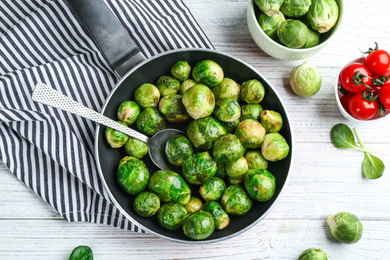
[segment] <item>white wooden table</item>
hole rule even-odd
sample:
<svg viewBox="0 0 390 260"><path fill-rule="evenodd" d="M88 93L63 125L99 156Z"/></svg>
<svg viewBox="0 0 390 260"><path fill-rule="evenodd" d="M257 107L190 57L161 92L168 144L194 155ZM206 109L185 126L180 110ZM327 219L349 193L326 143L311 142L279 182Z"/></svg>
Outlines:
<svg viewBox="0 0 390 260"><path fill-rule="evenodd" d="M334 94L335 82L339 68L344 62L360 56L359 50L366 50L377 41L381 47L390 51L390 37L389 20L390 2L377 0L368 1L358 0L346 0L342 27L333 41L323 50L308 60L319 68L323 76L322 89L312 98L302 98L293 94L289 85L289 74L293 66L298 65L304 61L287 62L277 60L265 54L252 40L247 27L246 18L247 0L184 0L217 50L232 54L257 68L275 87L283 99L289 111L295 138L295 159L288 183L278 203L267 217L250 230L230 240L211 244L193 245L173 243L148 234L133 233L107 226L83 223L68 223L13 176L4 165L0 163L0 259L67 259L73 248L81 244L88 245L93 249L95 259L178 259L210 258L219 259L296 259L303 250L313 247L319 247L327 251L332 259L390 259L390 119L378 123L362 124L351 123L342 117L337 108ZM373 181L363 178L361 172L362 153L352 150L335 149L330 140L330 130L336 123L347 123L351 128L357 126L367 146L381 149L376 155L383 160L387 168L382 178ZM362 238L357 244L347 245L336 242L332 237L326 223L327 214L348 211L361 218L364 229Z"/></svg>

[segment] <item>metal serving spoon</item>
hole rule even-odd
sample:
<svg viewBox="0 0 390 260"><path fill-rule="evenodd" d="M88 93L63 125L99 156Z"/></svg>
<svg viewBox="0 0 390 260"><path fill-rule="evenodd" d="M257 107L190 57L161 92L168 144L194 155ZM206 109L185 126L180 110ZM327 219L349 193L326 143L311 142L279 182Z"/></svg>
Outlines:
<svg viewBox="0 0 390 260"><path fill-rule="evenodd" d="M165 129L158 132L151 137L149 137L117 122L75 101L43 83L39 82L36 86L31 97L34 101L60 109L88 119L116 130L144 142L148 145L148 152L154 164L161 169L177 170L174 166L170 164L165 155L165 145L169 138L176 135L185 135L185 133L176 129Z"/></svg>

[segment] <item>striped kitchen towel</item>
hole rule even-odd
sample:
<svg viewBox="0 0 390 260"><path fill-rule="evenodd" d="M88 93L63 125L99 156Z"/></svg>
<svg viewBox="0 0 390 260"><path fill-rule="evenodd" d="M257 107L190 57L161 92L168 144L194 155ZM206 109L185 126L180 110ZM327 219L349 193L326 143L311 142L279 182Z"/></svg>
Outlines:
<svg viewBox="0 0 390 260"><path fill-rule="evenodd" d="M33 102L31 98L32 91L37 82L44 82L75 100L96 111L100 111L102 106L118 79L107 63L84 27L79 22L65 0L1 0L0 11L0 158L13 174L59 212L68 221L81 221L106 224L138 232L142 231L129 221L115 208L103 186L97 170L93 154L93 146L96 123L63 111ZM146 58L171 49L194 47L209 48L213 47L185 5L181 0L106 0L105 2L127 30Z"/></svg>

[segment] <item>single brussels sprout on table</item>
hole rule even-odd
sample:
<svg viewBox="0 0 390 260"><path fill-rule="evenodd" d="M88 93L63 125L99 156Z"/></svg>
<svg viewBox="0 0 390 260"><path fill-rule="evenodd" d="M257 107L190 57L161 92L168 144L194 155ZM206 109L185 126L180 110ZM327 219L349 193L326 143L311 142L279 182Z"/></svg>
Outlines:
<svg viewBox="0 0 390 260"><path fill-rule="evenodd" d="M160 115L156 108L152 107L147 107L142 111L137 120L136 123L138 130L147 135L152 135L164 129L165 129L165 122L164 118Z"/></svg>
<svg viewBox="0 0 390 260"><path fill-rule="evenodd" d="M135 90L134 95L134 99L137 104L143 109L147 107L157 107L158 104L160 99L160 92L156 86L152 84L148 83L145 83L140 86Z"/></svg>
<svg viewBox="0 0 390 260"><path fill-rule="evenodd" d="M157 213L157 219L160 225L164 228L170 230L176 230L182 226L182 222L185 217L187 214L186 208L181 204L172 202L170 203L163 204Z"/></svg>
<svg viewBox="0 0 390 260"><path fill-rule="evenodd" d="M260 14L258 18L258 22L261 28L264 32L267 35L272 39L276 40L277 38L277 31L280 24L286 20L284 15L282 12L278 11L274 14L275 15L269 16L263 13Z"/></svg>
<svg viewBox="0 0 390 260"><path fill-rule="evenodd" d="M235 132L235 134L245 148L260 148L265 136L266 132L266 131L262 125L257 121L253 119L246 119L242 121L241 121L238 126Z"/></svg>
<svg viewBox="0 0 390 260"><path fill-rule="evenodd" d="M172 66L171 71L171 75L175 78L182 82L188 79L189 76L191 71L191 67L188 63L187 61L179 61L174 65Z"/></svg>
<svg viewBox="0 0 390 260"><path fill-rule="evenodd" d="M140 193L147 187L149 179L149 172L144 162L137 158L131 156L127 156L122 158L120 162L116 173L116 177L119 184L126 192L132 195L136 195Z"/></svg>
<svg viewBox="0 0 390 260"><path fill-rule="evenodd" d="M225 165L225 169L228 176L234 178L239 179L244 177L249 168L248 169L248 164L246 158L243 156L236 161L228 163Z"/></svg>
<svg viewBox="0 0 390 260"><path fill-rule="evenodd" d="M255 79L250 79L252 80L245 81L241 86L240 98L244 101L249 104L253 104L260 103L263 99L265 94L265 90L263 84L259 81Z"/></svg>
<svg viewBox="0 0 390 260"><path fill-rule="evenodd" d="M320 34L314 31L309 28L309 34L308 38L306 42L302 47L303 48L310 48L315 46L319 44L320 38Z"/></svg>
<svg viewBox="0 0 390 260"><path fill-rule="evenodd" d="M281 10L284 14L285 15L291 18L296 18L305 15L308 11L311 5L312 0L284 0L281 6Z"/></svg>
<svg viewBox="0 0 390 260"><path fill-rule="evenodd" d="M244 182L245 188L249 196L253 199L259 201L267 201L271 199L275 193L276 185L274 176L268 171L264 169L251 169L246 173Z"/></svg>
<svg viewBox="0 0 390 260"><path fill-rule="evenodd" d="M261 151L264 158L269 161L273 162L284 159L289 153L290 149L290 148L287 142L283 136L278 133L268 133L270 134L266 134L263 142L261 146Z"/></svg>
<svg viewBox="0 0 390 260"><path fill-rule="evenodd" d="M277 112L272 110L265 110L261 113L260 117L262 126L263 126L267 133L275 133L280 131L283 125L283 119L280 113Z"/></svg>
<svg viewBox="0 0 390 260"><path fill-rule="evenodd" d="M182 166L184 161L193 154L193 150L192 146L190 142L185 136L181 135L175 135L170 138L167 142L165 148L166 155L169 162L173 165L178 166Z"/></svg>
<svg viewBox="0 0 390 260"><path fill-rule="evenodd" d="M358 217L348 212L341 212L335 215L331 214L327 217L327 224L328 224L332 234L337 241L344 243L351 244L355 243L359 241L362 235L363 227Z"/></svg>
<svg viewBox="0 0 390 260"><path fill-rule="evenodd" d="M136 157L140 159L144 157L148 152L148 147L146 143L135 138L130 137L129 139L124 146L125 150L126 151L128 155Z"/></svg>
<svg viewBox="0 0 390 260"><path fill-rule="evenodd" d="M226 184L225 183L221 178L217 177L213 177L200 186L199 192L202 197L205 201L214 201L219 200L222 196L222 195L226 188Z"/></svg>
<svg viewBox="0 0 390 260"><path fill-rule="evenodd" d="M221 121L226 122L231 122L236 120L240 118L241 112L241 108L239 104L236 99L230 98L224 98L217 101L215 106L214 113L217 118Z"/></svg>
<svg viewBox="0 0 390 260"><path fill-rule="evenodd" d="M213 93L215 97L215 100L218 101L219 99L228 98L232 98L238 101L239 100L240 92L240 85L235 81L229 78L224 78L221 83L215 86L212 90Z"/></svg>
<svg viewBox="0 0 390 260"><path fill-rule="evenodd" d="M233 215L243 215L249 211L252 206L252 201L245 191L245 189L240 185L232 185L228 187L227 188L224 193L221 200L221 204L226 212Z"/></svg>
<svg viewBox="0 0 390 260"><path fill-rule="evenodd" d="M328 254L323 250L319 248L309 248L302 252L298 259L299 260L328 260Z"/></svg>
<svg viewBox="0 0 390 260"><path fill-rule="evenodd" d="M188 214L183 220L182 222L184 234L188 236L190 238L196 240L202 240L207 238L214 232L215 228L214 219L212 215L208 212L203 210L200 210L193 213Z"/></svg>
<svg viewBox="0 0 390 260"><path fill-rule="evenodd" d="M312 29L319 32L319 33L323 33L327 32L336 25L339 15L339 8L337 2L334 0L312 0L312 3L308 11L305 16Z"/></svg>
<svg viewBox="0 0 390 260"><path fill-rule="evenodd" d="M213 149L213 156L216 162L225 164L231 162L233 162L237 160L243 156L244 152L244 148L241 143L237 136L229 133L219 137L215 143Z"/></svg>
<svg viewBox="0 0 390 260"><path fill-rule="evenodd" d="M119 120L129 125L133 124L137 119L141 111L141 110L138 104L133 101L126 101L122 103L121 103L117 111L117 116Z"/></svg>
<svg viewBox="0 0 390 260"><path fill-rule="evenodd" d="M197 119L206 117L212 114L215 106L215 101L213 93L207 86L201 84L197 84L189 89L183 94L182 101L185 107L187 112L193 119Z"/></svg>
<svg viewBox="0 0 390 260"><path fill-rule="evenodd" d="M260 114L262 113L263 109L260 104L246 104L241 107L241 114L240 119L241 121L247 119L252 119L256 120L260 122Z"/></svg>
<svg viewBox="0 0 390 260"><path fill-rule="evenodd" d="M203 203L201 199L197 197L191 197L188 203L184 205L187 211L187 213L192 213L198 211L203 208Z"/></svg>
<svg viewBox="0 0 390 260"><path fill-rule="evenodd" d="M240 122L240 119L235 120L230 122L220 122L225 129L227 133L233 133L235 132L237 127Z"/></svg>
<svg viewBox="0 0 390 260"><path fill-rule="evenodd" d="M165 96L171 94L176 94L180 89L180 81L173 77L169 76L161 76L158 80L156 84L156 86L159 90L161 94L161 96Z"/></svg>
<svg viewBox="0 0 390 260"><path fill-rule="evenodd" d="M309 30L306 25L302 22L298 20L291 19L287 19L287 20L281 23L277 31L278 37L281 43L290 48L298 49L303 47L307 41L309 37Z"/></svg>
<svg viewBox="0 0 390 260"><path fill-rule="evenodd" d="M217 170L217 164L215 160L210 156L209 152L205 151L206 152L196 153L189 157L185 160L182 166L182 172L184 177L189 183L198 185L204 183L210 179L214 176Z"/></svg>
<svg viewBox="0 0 390 260"><path fill-rule="evenodd" d="M195 65L192 71L192 78L196 81L201 84L204 84L209 87L213 87L221 83L224 77L224 73L222 67L218 64L215 62L211 60L202 60L195 64Z"/></svg>
<svg viewBox="0 0 390 260"><path fill-rule="evenodd" d="M304 63L292 69L290 76L290 84L292 89L297 95L305 97L313 96L315 94L319 91L322 83L322 76L318 69L308 61L305 61Z"/></svg>
<svg viewBox="0 0 390 260"><path fill-rule="evenodd" d="M185 91L198 84L195 80L191 79L186 79L188 80L183 81L180 86L180 93L182 96L185 92Z"/></svg>
<svg viewBox="0 0 390 260"><path fill-rule="evenodd" d="M192 121L190 123L187 130L187 135L189 139L196 149L205 150L210 150L213 146L216 140L222 135L226 134L226 131L222 124L216 119L211 116Z"/></svg>
<svg viewBox="0 0 390 260"><path fill-rule="evenodd" d="M119 131L109 127L106 127L105 130L105 136L107 141L112 148L119 148L123 146L128 141L130 137L127 135ZM119 123L125 126L127 126L127 124L123 122L119 121L116 121Z"/></svg>
<svg viewBox="0 0 390 260"><path fill-rule="evenodd" d="M190 199L191 195L191 191L188 185L182 177L178 174L172 171L168 170L160 170L155 172L154 172L150 178L148 188L152 191L157 194L162 202L172 202L179 203L184 205L188 203Z"/></svg>
<svg viewBox="0 0 390 260"><path fill-rule="evenodd" d="M282 4L284 0L254 0L255 3L259 8L262 11L267 15L269 16L273 16L273 15L278 13Z"/></svg>
<svg viewBox="0 0 390 260"><path fill-rule="evenodd" d="M249 150L245 155L248 165L248 169L267 169L268 167L268 162L262 155L260 151L261 150Z"/></svg>
<svg viewBox="0 0 390 260"><path fill-rule="evenodd" d="M230 219L228 215L224 210L220 203L219 203L215 201L211 201L205 203L202 209L207 212L209 212L213 217L216 230L220 230L229 225Z"/></svg>
<svg viewBox="0 0 390 260"><path fill-rule="evenodd" d="M143 217L150 217L156 214L157 212L160 208L160 200L158 196L154 193L149 191L145 191L140 193L135 197L133 204L133 207L136 213Z"/></svg>
<svg viewBox="0 0 390 260"><path fill-rule="evenodd" d="M176 94L170 94L165 96L160 100L159 105L159 110L162 115L165 119L166 121L174 123L178 123L187 121L190 117L186 110L186 109L182 102L182 95Z"/></svg>

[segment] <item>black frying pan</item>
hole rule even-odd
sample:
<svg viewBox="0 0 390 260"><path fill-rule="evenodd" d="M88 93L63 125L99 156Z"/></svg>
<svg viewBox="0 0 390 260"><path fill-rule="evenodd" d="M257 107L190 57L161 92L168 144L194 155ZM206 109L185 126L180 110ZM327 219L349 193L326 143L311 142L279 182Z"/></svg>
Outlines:
<svg viewBox="0 0 390 260"><path fill-rule="evenodd" d="M162 228L155 217L149 218L144 218L136 214L132 206L134 197L126 193L118 184L116 180L116 172L119 162L126 154L123 149L112 149L105 140L104 127L97 126L95 140L95 155L98 169L103 181L115 205L125 217L143 229L158 236L172 241L190 243L206 243L219 241L233 237L247 230L263 219L275 204L285 186L292 163L293 145L293 137L287 112L279 96L268 81L255 69L237 58L217 51L202 49L185 49L166 52L146 60L124 30L115 19L113 15L101 0L68 0L80 15L101 48L112 68L122 77L111 93L103 107L101 113L108 117L116 120L116 112L119 105L126 100L133 100L133 94L136 88L144 83L155 83L161 75L170 75L170 69L178 60L187 60L192 67L197 62L204 59L210 59L216 62L223 68L225 76L233 79L240 84L249 79L257 79L262 82L265 88L265 97L261 104L263 108L280 112L284 120L284 125L280 132L285 138L290 146L290 154L284 159L278 162L270 162L268 170L276 177L276 192L272 199L266 202L254 202L250 211L243 216L236 216L230 215L230 223L224 230L216 230L208 239L201 241L194 241L185 236L181 230L171 231ZM151 174L158 169L147 155L143 159ZM167 123L167 127L186 131L187 124L173 124ZM199 187L192 186L193 195L197 194ZM115 46L115 50L104 52ZM132 68L125 72L128 67Z"/></svg>

